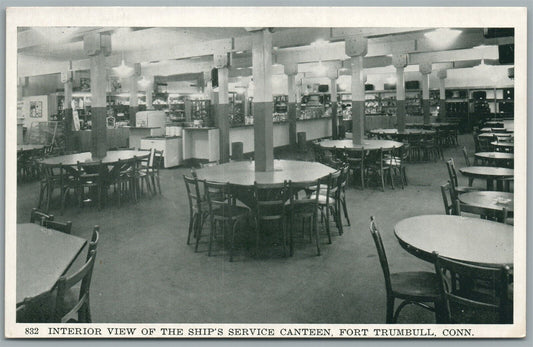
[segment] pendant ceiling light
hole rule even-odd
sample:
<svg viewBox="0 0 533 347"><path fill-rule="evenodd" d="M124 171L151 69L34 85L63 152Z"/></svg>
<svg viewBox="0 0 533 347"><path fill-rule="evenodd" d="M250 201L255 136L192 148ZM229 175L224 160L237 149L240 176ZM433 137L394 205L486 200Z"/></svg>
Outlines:
<svg viewBox="0 0 533 347"><path fill-rule="evenodd" d="M118 67L114 67L113 69L117 75L121 78L125 78L128 77L132 76L134 71L133 67L127 66L125 63L124 57L124 53L122 50L122 59L121 63Z"/></svg>
<svg viewBox="0 0 533 347"><path fill-rule="evenodd" d="M145 77L144 75L142 79L138 81L139 86L143 89L148 89L149 85L150 87L151 82L150 80Z"/></svg>

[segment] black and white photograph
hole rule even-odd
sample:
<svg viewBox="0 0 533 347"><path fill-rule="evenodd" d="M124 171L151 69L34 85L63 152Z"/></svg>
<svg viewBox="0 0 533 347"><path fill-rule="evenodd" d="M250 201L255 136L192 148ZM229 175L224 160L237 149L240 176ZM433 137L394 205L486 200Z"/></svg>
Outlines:
<svg viewBox="0 0 533 347"><path fill-rule="evenodd" d="M526 8L230 8L8 8L6 14L6 239L5 337L40 338L144 337L199 338L313 338L416 337L429 338L524 337L526 333Z"/></svg>

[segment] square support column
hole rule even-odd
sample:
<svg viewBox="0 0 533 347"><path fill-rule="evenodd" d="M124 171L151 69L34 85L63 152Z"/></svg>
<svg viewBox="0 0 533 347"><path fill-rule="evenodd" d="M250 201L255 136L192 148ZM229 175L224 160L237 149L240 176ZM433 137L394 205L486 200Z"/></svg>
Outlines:
<svg viewBox="0 0 533 347"><path fill-rule="evenodd" d="M287 110L289 129L289 144L295 148L297 140L296 137L296 109L297 95L298 91L296 87L296 76L298 72L298 68L297 64L287 64L284 66L284 70L287 76L288 84L288 101Z"/></svg>
<svg viewBox="0 0 533 347"><path fill-rule="evenodd" d="M351 64L352 78L351 82L352 94L352 140L354 144L361 144L364 138L365 108L365 95L363 58L367 54L368 46L368 39L361 37L347 37L345 43L345 54L351 57Z"/></svg>
<svg viewBox="0 0 533 347"><path fill-rule="evenodd" d="M422 75L421 77L422 87L422 100L423 120L424 124L430 124L430 114L429 91L429 76L432 70L432 63L426 62L419 64L419 70Z"/></svg>
<svg viewBox="0 0 533 347"><path fill-rule="evenodd" d="M392 60L394 65L396 69L396 103L397 108L396 112L397 116L397 127L398 131L403 132L405 129L405 118L406 114L405 93L404 69L408 64L408 54L400 54L398 55L394 55Z"/></svg>
<svg viewBox="0 0 533 347"><path fill-rule="evenodd" d="M219 129L219 140L220 162L223 163L229 162L230 156L229 129L230 126L229 121L229 91L228 86L229 74L228 65L229 61L226 54L214 55L215 67L217 68L218 78L218 101L214 105L215 124Z"/></svg>
<svg viewBox="0 0 533 347"><path fill-rule="evenodd" d="M84 36L84 51L89 56L90 64L91 94L91 118L92 126L91 137L92 141L91 146L91 151L93 158L104 158L107 152L107 133L106 118L107 114L106 110L107 106L106 94L107 84L105 57L111 54L111 36L107 33L92 33Z"/></svg>
<svg viewBox="0 0 533 347"><path fill-rule="evenodd" d="M140 63L134 63L134 72L130 79L130 86L129 109L129 114L130 126L134 127L136 124L136 114L138 110L138 80L141 73L141 67Z"/></svg>
<svg viewBox="0 0 533 347"><path fill-rule="evenodd" d="M272 34L267 28L252 32L252 52L253 70L254 92L254 139L255 171L261 172L274 171L273 141L273 101L271 80L272 74Z"/></svg>
<svg viewBox="0 0 533 347"><path fill-rule="evenodd" d="M65 151L74 151L73 131L72 133L73 123L72 96L72 89L73 73L71 69L72 67L70 62L68 70L61 74L61 82L63 82L64 88L63 116L64 131L65 141Z"/></svg>
<svg viewBox="0 0 533 347"><path fill-rule="evenodd" d="M439 105L439 116L442 120L446 121L447 120L446 107L446 101L445 84L445 80L447 76L447 71L444 69L438 71L439 85L439 92L440 96Z"/></svg>

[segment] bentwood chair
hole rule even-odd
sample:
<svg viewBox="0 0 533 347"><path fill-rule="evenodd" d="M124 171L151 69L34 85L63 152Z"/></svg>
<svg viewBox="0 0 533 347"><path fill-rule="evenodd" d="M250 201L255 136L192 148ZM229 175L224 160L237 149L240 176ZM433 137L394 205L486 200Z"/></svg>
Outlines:
<svg viewBox="0 0 533 347"><path fill-rule="evenodd" d="M66 234L71 234L72 227L72 223L71 221L63 222L52 220L43 220L43 224L42 225L47 228L62 232Z"/></svg>
<svg viewBox="0 0 533 347"><path fill-rule="evenodd" d="M454 202L455 200L451 186L451 184L449 181L445 184L440 186L442 195L445 212L448 215L457 215L456 208L456 206Z"/></svg>
<svg viewBox="0 0 533 347"><path fill-rule="evenodd" d="M450 158L446 163L449 176L452 188L454 193L454 197L458 194L474 191L479 191L480 189L479 188L471 187L472 181L474 180L469 180L469 186L459 186L458 182L458 178L453 158Z"/></svg>
<svg viewBox="0 0 533 347"><path fill-rule="evenodd" d="M466 213L478 215L483 219L486 219L498 221L504 223L508 216L508 211L504 206L500 209L494 209L483 207L475 206L463 203L459 199L455 199L455 209L458 215L461 215L461 213Z"/></svg>
<svg viewBox="0 0 533 347"><path fill-rule="evenodd" d="M439 293L444 306L443 323L462 324L512 324L513 320L512 307L513 298L509 291L510 275L510 270L508 266L488 267L464 263L450 259L442 257L434 252L436 273L438 277Z"/></svg>
<svg viewBox="0 0 533 347"><path fill-rule="evenodd" d="M96 250L91 250L89 257L84 266L75 273L69 276L63 276L58 280L53 322L62 323L91 323L90 304L90 286L96 255ZM77 298L73 300L69 297L72 293L70 289L81 282L81 284Z"/></svg>
<svg viewBox="0 0 533 347"><path fill-rule="evenodd" d="M233 196L232 187L229 183L217 183L204 180L204 191L207 201L210 224L210 231L208 255L209 257L211 254L213 241L217 232L217 228L222 228L223 234L229 228L231 233L230 238L230 262L233 261L234 246L235 240L235 235L240 226L244 226L248 218L250 212L248 208L236 205L236 198Z"/></svg>
<svg viewBox="0 0 533 347"><path fill-rule="evenodd" d="M359 175L361 187L364 191L365 185L365 151L364 147L360 150L347 150L347 156L346 160L352 173L354 178Z"/></svg>
<svg viewBox="0 0 533 347"><path fill-rule="evenodd" d="M93 231L90 242L89 243L87 257L86 261L88 261L91 255L91 251L96 251L99 242L100 234L100 228L97 224L93 227Z"/></svg>
<svg viewBox="0 0 533 347"><path fill-rule="evenodd" d="M321 194L313 194L315 195L306 194L310 187L320 187L321 183L324 179L311 182L295 182L289 181L289 190L290 202L288 207L289 215L289 238L290 254L292 257L294 250L294 231L296 230L297 222L301 219L301 229L304 234L307 228L309 231L310 240L314 234L316 242L317 255L320 255L319 237L318 228L318 199ZM306 193L302 197L299 196L302 191Z"/></svg>
<svg viewBox="0 0 533 347"><path fill-rule="evenodd" d="M39 202L38 204L39 208L43 208L44 203L44 210L49 211L52 198L55 190L58 189L59 191L60 204L61 208L61 213L63 213L66 196L71 190L76 190L78 186L78 172L74 169L68 166L65 166L61 163L57 164L51 165L42 165L42 170L44 174L44 179L41 181L40 186Z"/></svg>
<svg viewBox="0 0 533 347"><path fill-rule="evenodd" d="M341 236L343 232L342 224L340 220L338 191L340 175L341 175L341 169L328 175L326 183L327 181L326 191L318 190L311 195L311 199L315 198L314 195L318 194L318 202L321 213L321 220L325 222L325 227L328 238L328 243L331 244L330 221L330 216L331 214Z"/></svg>
<svg viewBox="0 0 533 347"><path fill-rule="evenodd" d="M403 190L406 184L407 186L407 180L405 162L408 156L402 147L397 148L393 147L389 155L385 156L384 154L383 164L385 168L390 171L391 186L394 188L393 178L398 176Z"/></svg>
<svg viewBox="0 0 533 347"><path fill-rule="evenodd" d="M390 273L387 258L381 237L373 216L370 219L370 231L377 249L379 258L384 276L387 296L387 302L386 323L388 324L397 322L400 312L406 305L413 304L429 310L436 313L436 319L438 324L440 320L440 297L438 283L438 279L435 273L420 271ZM403 300L395 311L395 299Z"/></svg>
<svg viewBox="0 0 533 347"><path fill-rule="evenodd" d="M45 212L40 210L36 208L32 208L32 210L30 216L30 223L34 223L36 224L43 225L43 222L46 221L50 220L50 221L54 220L54 215L45 213Z"/></svg>
<svg viewBox="0 0 533 347"><path fill-rule="evenodd" d="M466 147L464 146L463 145L462 152L465 160L465 164L467 167L471 166L471 164Z"/></svg>
<svg viewBox="0 0 533 347"><path fill-rule="evenodd" d="M287 181L280 184L259 184L254 181L254 199L255 207L254 211L256 234L256 248L258 251L260 238L265 232L268 226L270 231L279 230L281 231L283 249L285 257L288 254L287 249L286 220L285 206L289 198L289 191Z"/></svg>
<svg viewBox="0 0 533 347"><path fill-rule="evenodd" d="M104 191L106 187L107 170L107 166L100 161L96 162L86 163L79 162L77 163L78 173L78 187L77 185L79 200L79 204L81 208L84 203L96 199L97 203L98 209L102 209ZM88 197L92 194L92 198Z"/></svg>
<svg viewBox="0 0 533 347"><path fill-rule="evenodd" d="M208 208L207 203L200 191L199 183L197 177L190 177L183 175L184 179L189 203L189 211L190 215L189 222L189 227L187 239L187 244L190 245L191 235L196 238L195 252L197 253L202 230L208 213Z"/></svg>

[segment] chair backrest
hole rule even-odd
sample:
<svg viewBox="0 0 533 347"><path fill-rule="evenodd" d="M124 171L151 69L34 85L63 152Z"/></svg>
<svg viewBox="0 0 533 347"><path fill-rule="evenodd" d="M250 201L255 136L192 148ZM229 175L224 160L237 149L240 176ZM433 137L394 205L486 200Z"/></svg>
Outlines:
<svg viewBox="0 0 533 347"><path fill-rule="evenodd" d="M67 234L71 234L72 226L72 222L70 221L65 222L61 222L53 220L43 220L43 224L42 225L47 228L59 231Z"/></svg>
<svg viewBox="0 0 533 347"><path fill-rule="evenodd" d="M100 234L100 228L97 224L93 227L93 231L91 239L89 243L87 257L86 261L88 261L91 255L91 252L94 251L96 252L99 240Z"/></svg>
<svg viewBox="0 0 533 347"><path fill-rule="evenodd" d="M385 281L386 289L388 294L392 293L392 287L390 279L390 272L385 250L383 244L381 236L376 224L374 216L370 216L370 224L369 228L375 244L377 250Z"/></svg>
<svg viewBox="0 0 533 347"><path fill-rule="evenodd" d="M89 317L87 317L89 298L90 285L96 256L96 251L92 250L88 260L77 272L69 276L61 276L57 283L57 293L54 319L56 322L65 323L74 320L83 323L89 322ZM67 291L81 282L80 290L77 302L73 308L68 307L65 299ZM74 319L74 318L77 314L78 319Z"/></svg>
<svg viewBox="0 0 533 347"><path fill-rule="evenodd" d="M311 187L316 187L317 192L320 186L328 179L324 178L315 181L305 182L295 182L289 181L288 188L289 186L289 191L291 211L291 215L298 214L302 214L313 215L317 213L318 209L318 204L319 194L308 194L306 193L304 197L301 197L297 194L302 191L307 191Z"/></svg>
<svg viewBox="0 0 533 347"><path fill-rule="evenodd" d="M203 200L200 190L198 180L196 176L190 177L183 175L184 181L186 186L187 194L189 202L189 207L191 214L195 211L201 212L201 203Z"/></svg>
<svg viewBox="0 0 533 347"><path fill-rule="evenodd" d="M474 131L473 136L473 137L475 148L475 152L478 153L476 152L481 152L481 150L478 136Z"/></svg>
<svg viewBox="0 0 533 347"><path fill-rule="evenodd" d="M254 181L254 197L256 217L259 221L270 220L280 220L284 218L285 204L289 199L289 190L287 181L280 184L259 184Z"/></svg>
<svg viewBox="0 0 533 347"><path fill-rule="evenodd" d="M452 157L446 163L448 172L449 174L450 181L453 186L456 187L458 186L458 180L454 162Z"/></svg>
<svg viewBox="0 0 533 347"><path fill-rule="evenodd" d="M467 150L465 146L463 146L462 150L465 161L466 166L471 166L470 160L468 156Z"/></svg>
<svg viewBox="0 0 533 347"><path fill-rule="evenodd" d="M43 225L44 220L50 221L54 220L54 215L45 213L44 211L39 210L36 208L32 208L32 210L30 216L30 223L34 223L36 224Z"/></svg>
<svg viewBox="0 0 533 347"><path fill-rule="evenodd" d="M348 178L349 174L349 166L346 164L340 168L340 175L338 181L338 188L340 192L340 193L344 193Z"/></svg>
<svg viewBox="0 0 533 347"><path fill-rule="evenodd" d="M102 183L106 179L107 175L107 165L103 164L101 160L94 162L77 162L77 171L81 178L83 174L92 176L92 180L93 180L97 183Z"/></svg>
<svg viewBox="0 0 533 347"><path fill-rule="evenodd" d="M483 207L475 206L463 203L459 199L455 199L455 209L460 216L462 212L467 213L479 215L483 219L495 220L503 223L507 218L508 212L505 206L500 209L495 209Z"/></svg>
<svg viewBox="0 0 533 347"><path fill-rule="evenodd" d="M457 215L456 208L454 203L455 199L452 189L450 181L449 181L445 184L440 186L445 212L448 215Z"/></svg>
<svg viewBox="0 0 533 347"><path fill-rule="evenodd" d="M163 165L163 161L164 151L162 150L154 150L154 154L152 158L152 160L149 164L150 168L154 171L158 171L161 166Z"/></svg>
<svg viewBox="0 0 533 347"><path fill-rule="evenodd" d="M214 216L213 211L218 208L227 208L231 206L237 204L232 194L231 184L227 183L210 182L204 179L204 192L208 205L209 210L209 214L211 218ZM232 209L228 209L224 216L227 218L233 218Z"/></svg>
<svg viewBox="0 0 533 347"><path fill-rule="evenodd" d="M512 315L508 313L509 305L508 295L509 275L510 270L508 266L496 267L486 267L468 264L442 257L434 253L435 261L435 268L439 281L441 296L447 310L446 315L450 323L477 324L512 323Z"/></svg>
<svg viewBox="0 0 533 347"><path fill-rule="evenodd" d="M326 201L327 205L331 203L330 198L338 198L339 190L339 185L341 177L342 172L342 168L328 175L327 180ZM317 194L319 194L319 192L317 189Z"/></svg>
<svg viewBox="0 0 533 347"><path fill-rule="evenodd" d="M200 165L201 168L210 167L216 166L220 164L219 163L218 161L213 161L211 162L201 162Z"/></svg>

